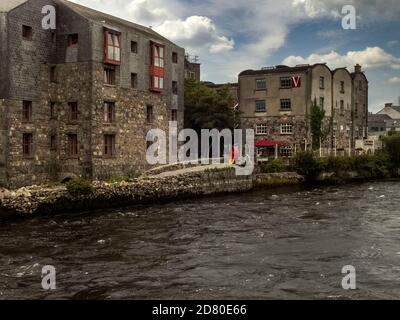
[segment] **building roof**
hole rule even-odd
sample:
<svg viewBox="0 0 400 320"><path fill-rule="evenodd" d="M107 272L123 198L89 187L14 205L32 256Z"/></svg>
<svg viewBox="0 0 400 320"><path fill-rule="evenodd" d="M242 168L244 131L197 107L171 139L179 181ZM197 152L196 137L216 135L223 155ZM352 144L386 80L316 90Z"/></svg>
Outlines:
<svg viewBox="0 0 400 320"><path fill-rule="evenodd" d="M29 0L1 0L0 3L0 12L8 12L19 6L28 1Z"/></svg>
<svg viewBox="0 0 400 320"><path fill-rule="evenodd" d="M391 108L392 108L398 112L400 112L400 106L391 106Z"/></svg>
<svg viewBox="0 0 400 320"><path fill-rule="evenodd" d="M116 27L120 26L121 27L131 28L148 34L155 37L163 40L168 43L173 44L171 41L162 36L151 28L140 25L105 13L83 6L66 0L55 0L58 2L65 5L78 14L90 20L91 21L105 25L112 25Z"/></svg>
<svg viewBox="0 0 400 320"><path fill-rule="evenodd" d="M291 67L283 65L279 65L272 68L267 68L259 70L246 70L240 73L239 76L250 75L256 75L275 74L280 73L297 72L301 72L306 71L313 67L312 65L301 65L293 67Z"/></svg>
<svg viewBox="0 0 400 320"><path fill-rule="evenodd" d="M391 120L392 118L386 114L369 114L368 117L368 122L384 122L386 120Z"/></svg>

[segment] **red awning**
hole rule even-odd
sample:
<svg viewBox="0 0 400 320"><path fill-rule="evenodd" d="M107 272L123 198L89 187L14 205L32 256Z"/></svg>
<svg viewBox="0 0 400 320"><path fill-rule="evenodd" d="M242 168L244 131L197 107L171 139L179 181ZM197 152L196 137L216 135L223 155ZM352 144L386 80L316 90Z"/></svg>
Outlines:
<svg viewBox="0 0 400 320"><path fill-rule="evenodd" d="M283 145L286 143L280 141L266 140L260 140L256 142L256 147L273 147Z"/></svg>

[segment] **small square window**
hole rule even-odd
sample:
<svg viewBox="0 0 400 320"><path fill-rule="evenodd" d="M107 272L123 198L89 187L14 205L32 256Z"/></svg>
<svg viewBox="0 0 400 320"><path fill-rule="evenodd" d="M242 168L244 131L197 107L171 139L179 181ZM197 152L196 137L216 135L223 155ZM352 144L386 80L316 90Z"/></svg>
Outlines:
<svg viewBox="0 0 400 320"><path fill-rule="evenodd" d="M67 155L70 157L77 157L78 155L78 138L76 134L68 134L67 147Z"/></svg>
<svg viewBox="0 0 400 320"><path fill-rule="evenodd" d="M266 79L257 79L256 82L256 90L265 90L267 87L266 83Z"/></svg>
<svg viewBox="0 0 400 320"><path fill-rule="evenodd" d="M175 95L179 94L178 93L178 82L176 81L172 81L172 93Z"/></svg>
<svg viewBox="0 0 400 320"><path fill-rule="evenodd" d="M114 123L115 121L115 103L113 102L104 102L104 122L107 123Z"/></svg>
<svg viewBox="0 0 400 320"><path fill-rule="evenodd" d="M30 101L23 101L22 120L24 122L31 122L32 120L32 102Z"/></svg>
<svg viewBox="0 0 400 320"><path fill-rule="evenodd" d="M255 103L255 112L266 112L266 104L265 100L257 100Z"/></svg>
<svg viewBox="0 0 400 320"><path fill-rule="evenodd" d="M104 156L109 157L114 157L115 155L115 135L113 134L108 134L104 135Z"/></svg>
<svg viewBox="0 0 400 320"><path fill-rule="evenodd" d="M285 135L289 135L293 134L293 126L292 124L284 123L285 124L281 124L281 134Z"/></svg>
<svg viewBox="0 0 400 320"><path fill-rule="evenodd" d="M149 105L147 105L146 110L146 119L147 123L152 123L153 121L154 116L153 111L153 106Z"/></svg>
<svg viewBox="0 0 400 320"><path fill-rule="evenodd" d="M292 78L290 77L283 77L281 78L280 79L280 83L281 89L291 89L293 87L292 82Z"/></svg>
<svg viewBox="0 0 400 320"><path fill-rule="evenodd" d="M131 73L131 87L133 88L137 88L138 82L137 84L138 80L138 77L136 73Z"/></svg>
<svg viewBox="0 0 400 320"><path fill-rule="evenodd" d="M176 110L171 110L171 121L177 121L178 119L178 111Z"/></svg>
<svg viewBox="0 0 400 320"><path fill-rule="evenodd" d="M110 66L106 66L104 69L104 82L105 84L114 86L116 82L116 75L115 68Z"/></svg>
<svg viewBox="0 0 400 320"><path fill-rule="evenodd" d="M78 34L72 34L68 35L68 47L74 47L78 46L78 40L79 38Z"/></svg>
<svg viewBox="0 0 400 320"><path fill-rule="evenodd" d="M31 157L33 154L33 134L31 133L24 133L23 136L23 156L26 157Z"/></svg>
<svg viewBox="0 0 400 320"><path fill-rule="evenodd" d="M135 41L131 41L131 52L134 53L138 53L138 43Z"/></svg>
<svg viewBox="0 0 400 320"><path fill-rule="evenodd" d="M22 33L23 39L28 40L32 40L33 32L33 31L32 27L24 25L22 27Z"/></svg>
<svg viewBox="0 0 400 320"><path fill-rule="evenodd" d="M51 135L50 138L50 150L54 151L57 150L57 142L56 135Z"/></svg>
<svg viewBox="0 0 400 320"><path fill-rule="evenodd" d="M267 124L259 124L257 125L256 126L256 135L264 135L268 134L268 128Z"/></svg>
<svg viewBox="0 0 400 320"><path fill-rule="evenodd" d="M178 63L178 54L175 52L173 52L172 55L172 62L174 63Z"/></svg>
<svg viewBox="0 0 400 320"><path fill-rule="evenodd" d="M281 99L280 102L281 105L280 108L282 111L290 111L291 109L291 100L289 99Z"/></svg>
<svg viewBox="0 0 400 320"><path fill-rule="evenodd" d="M56 118L56 103L54 102L50 102L50 119L52 120Z"/></svg>
<svg viewBox="0 0 400 320"><path fill-rule="evenodd" d="M51 68L50 66L50 82L55 83L56 83L56 66L52 66Z"/></svg>
<svg viewBox="0 0 400 320"><path fill-rule="evenodd" d="M70 122L74 122L78 121L78 106L77 102L70 102L69 104L68 102L69 110L69 120Z"/></svg>

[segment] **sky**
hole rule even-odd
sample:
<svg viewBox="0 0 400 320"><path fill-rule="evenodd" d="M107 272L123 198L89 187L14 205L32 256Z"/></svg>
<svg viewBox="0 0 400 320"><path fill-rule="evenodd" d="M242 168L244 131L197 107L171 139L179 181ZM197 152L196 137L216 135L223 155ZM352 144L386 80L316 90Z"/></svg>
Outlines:
<svg viewBox="0 0 400 320"><path fill-rule="evenodd" d="M72 1L152 28L175 43L185 48L187 53L198 56L202 65L202 80L218 83L237 82L238 75L241 71L282 64L293 66L299 64L326 62L330 68L346 67L352 72L356 63L361 64L370 82L369 110L373 112L380 111L386 102L400 105L400 11L399 0L201 0L72 0ZM345 30L342 26L342 19L346 14L341 13L344 5L352 5L356 10L356 30Z"/></svg>

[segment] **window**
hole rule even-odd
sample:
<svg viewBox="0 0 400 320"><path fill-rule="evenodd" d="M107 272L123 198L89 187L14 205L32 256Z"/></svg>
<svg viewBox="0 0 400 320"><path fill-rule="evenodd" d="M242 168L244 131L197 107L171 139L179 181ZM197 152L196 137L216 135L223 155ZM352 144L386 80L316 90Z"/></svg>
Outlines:
<svg viewBox="0 0 400 320"><path fill-rule="evenodd" d="M285 124L281 124L281 134L293 134L293 126L292 124L284 123Z"/></svg>
<svg viewBox="0 0 400 320"><path fill-rule="evenodd" d="M293 148L290 146L284 146L280 147L280 153L281 157L292 157L293 155Z"/></svg>
<svg viewBox="0 0 400 320"><path fill-rule="evenodd" d="M131 52L134 53L138 53L138 43L135 41L131 41Z"/></svg>
<svg viewBox="0 0 400 320"><path fill-rule="evenodd" d="M342 81L340 83L340 90L341 88L340 92L342 93L345 93L345 83L346 82Z"/></svg>
<svg viewBox="0 0 400 320"><path fill-rule="evenodd" d="M30 40L28 41L32 40L33 32L33 31L32 27L24 25L22 27L22 35L24 40Z"/></svg>
<svg viewBox="0 0 400 320"><path fill-rule="evenodd" d="M164 88L164 46L151 42L151 55L150 78L150 90L154 91L159 92Z"/></svg>
<svg viewBox="0 0 400 320"><path fill-rule="evenodd" d="M133 88L137 88L137 83L138 79L136 78L138 78L136 73L131 73L131 87Z"/></svg>
<svg viewBox="0 0 400 320"><path fill-rule="evenodd" d="M112 85L114 86L116 82L116 75L115 68L111 66L108 66L104 67L104 83L108 85Z"/></svg>
<svg viewBox="0 0 400 320"><path fill-rule="evenodd" d="M256 134L259 135L263 135L268 134L267 125L268 124L260 124L256 125Z"/></svg>
<svg viewBox="0 0 400 320"><path fill-rule="evenodd" d="M280 108L281 110L286 111L291 110L291 100L289 99L281 99L280 102L280 106L281 104Z"/></svg>
<svg viewBox="0 0 400 320"><path fill-rule="evenodd" d="M196 79L196 75L195 72L190 71L189 74L189 79L191 79L195 80Z"/></svg>
<svg viewBox="0 0 400 320"><path fill-rule="evenodd" d="M56 81L56 66L52 66L51 68L50 66L50 82L55 83Z"/></svg>
<svg viewBox="0 0 400 320"><path fill-rule="evenodd" d="M153 45L152 48L153 66L164 68L164 47L162 46L157 45Z"/></svg>
<svg viewBox="0 0 400 320"><path fill-rule="evenodd" d="M340 114L343 115L344 115L344 100L340 100Z"/></svg>
<svg viewBox="0 0 400 320"><path fill-rule="evenodd" d="M78 41L79 37L78 34L72 34L68 35L68 47L77 47L78 45Z"/></svg>
<svg viewBox="0 0 400 320"><path fill-rule="evenodd" d="M50 138L50 150L54 151L57 150L57 144L56 135L51 135Z"/></svg>
<svg viewBox="0 0 400 320"><path fill-rule="evenodd" d="M104 111L103 109L104 115L104 122L107 123L114 123L115 121L115 103L113 102L104 102Z"/></svg>
<svg viewBox="0 0 400 320"><path fill-rule="evenodd" d="M78 106L77 102L70 102L68 103L69 111L69 122L76 122L78 119Z"/></svg>
<svg viewBox="0 0 400 320"><path fill-rule="evenodd" d="M359 84L359 90L362 91L362 82L360 79Z"/></svg>
<svg viewBox="0 0 400 320"><path fill-rule="evenodd" d="M121 58L120 34L118 33L113 32L109 31L105 31L105 61L106 63L115 64L120 64Z"/></svg>
<svg viewBox="0 0 400 320"><path fill-rule="evenodd" d="M67 155L70 157L77 157L78 155L78 139L76 134L68 134L67 143L68 143L67 150Z"/></svg>
<svg viewBox="0 0 400 320"><path fill-rule="evenodd" d="M178 119L178 114L177 110L171 110L171 121L177 121Z"/></svg>
<svg viewBox="0 0 400 320"><path fill-rule="evenodd" d="M152 87L153 89L160 90L164 88L164 79L163 77L153 76L152 79Z"/></svg>
<svg viewBox="0 0 400 320"><path fill-rule="evenodd" d="M51 42L54 43L56 42L56 36L55 32L51 32Z"/></svg>
<svg viewBox="0 0 400 320"><path fill-rule="evenodd" d="M115 135L113 134L108 134L104 135L104 155L107 157L111 157L115 156Z"/></svg>
<svg viewBox="0 0 400 320"><path fill-rule="evenodd" d="M152 123L153 121L153 106L149 105L147 105L146 110L146 119L147 123Z"/></svg>
<svg viewBox="0 0 400 320"><path fill-rule="evenodd" d="M266 104L265 100L257 100L255 103L255 111L258 112L266 112Z"/></svg>
<svg viewBox="0 0 400 320"><path fill-rule="evenodd" d="M32 133L24 133L23 136L23 156L26 157L31 157L33 154L33 137Z"/></svg>
<svg viewBox="0 0 400 320"><path fill-rule="evenodd" d="M31 122L32 120L32 102L30 101L23 101L22 120L24 122Z"/></svg>
<svg viewBox="0 0 400 320"><path fill-rule="evenodd" d="M292 88L292 78L290 77L284 77L280 78L280 83L281 89L288 89Z"/></svg>
<svg viewBox="0 0 400 320"><path fill-rule="evenodd" d="M56 109L55 111L56 105L56 103L54 102L50 102L50 119L55 119Z"/></svg>
<svg viewBox="0 0 400 320"><path fill-rule="evenodd" d="M173 52L172 55L172 62L174 63L178 63L178 54L175 52Z"/></svg>
<svg viewBox="0 0 400 320"><path fill-rule="evenodd" d="M319 105L322 111L323 109L324 111L324 97L320 97L320 101Z"/></svg>
<svg viewBox="0 0 400 320"><path fill-rule="evenodd" d="M358 103L355 103L354 117L357 118L358 118Z"/></svg>
<svg viewBox="0 0 400 320"><path fill-rule="evenodd" d="M172 81L172 93L176 95L178 94L178 82L176 81Z"/></svg>
<svg viewBox="0 0 400 320"><path fill-rule="evenodd" d="M319 85L320 89L325 89L325 80L324 82L325 78L324 77L320 77Z"/></svg>
<svg viewBox="0 0 400 320"><path fill-rule="evenodd" d="M266 83L266 79L256 79L256 90L265 90L267 87Z"/></svg>

